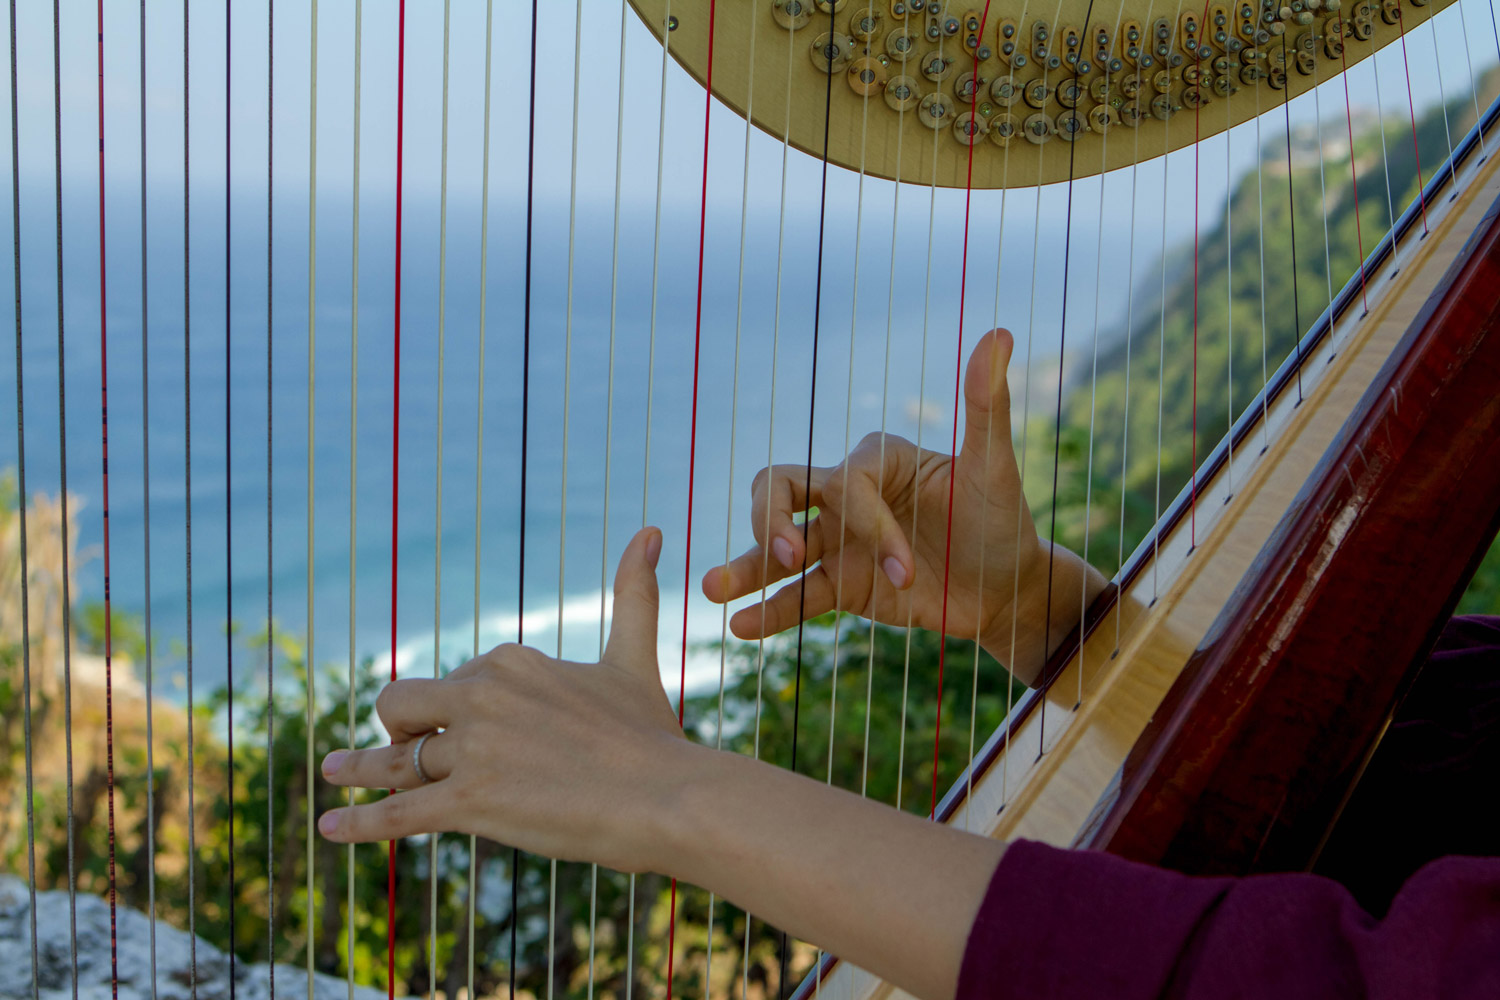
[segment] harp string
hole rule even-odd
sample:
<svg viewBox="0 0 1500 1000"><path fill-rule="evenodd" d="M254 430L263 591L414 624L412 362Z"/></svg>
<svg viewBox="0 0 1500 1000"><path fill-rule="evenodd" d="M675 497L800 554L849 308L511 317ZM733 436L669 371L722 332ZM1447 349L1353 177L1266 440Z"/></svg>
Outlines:
<svg viewBox="0 0 1500 1000"><path fill-rule="evenodd" d="M1170 173L1170 165L1167 159L1168 143L1164 134L1161 164L1162 176L1162 212L1159 305L1160 320L1158 333L1159 347L1157 373L1157 435L1154 516L1154 523L1159 523L1161 518L1161 494L1165 384L1166 294L1168 178ZM1152 605L1159 595L1160 533L1152 533ZM1182 4L1180 0L1172 24L1180 24ZM1170 64L1170 53L1163 57Z"/></svg>
<svg viewBox="0 0 1500 1000"><path fill-rule="evenodd" d="M604 483L601 522L598 649L601 660L606 644L609 549L609 523L612 489L614 436L613 431L619 278L620 221L624 154L624 113L625 109L628 0L620 0L619 62L617 90L615 166L611 243L610 311L608 337L607 385L605 415ZM592 1000L595 977L595 940L598 868L595 864L591 870L588 992ZM633 922L635 887L635 873L630 873L627 880L630 915L627 921L627 994L633 979ZM487 39L486 59L486 164L488 155L489 43ZM488 171L486 166L485 190L487 199ZM478 606L476 597L476 646ZM648 467L643 473L643 478L650 477Z"/></svg>
<svg viewBox="0 0 1500 1000"><path fill-rule="evenodd" d="M1298 404L1303 400L1301 344L1304 330L1300 320L1300 297L1298 275L1296 230L1295 226L1296 208L1294 193L1294 176L1291 145L1290 96L1289 90L1284 93L1283 106L1285 129L1287 172L1287 199L1289 211L1289 218L1293 305L1293 340ZM1285 35L1282 39L1283 64L1292 65L1287 56ZM1414 149L1416 141L1415 126L1413 126L1413 137Z"/></svg>
<svg viewBox="0 0 1500 1000"><path fill-rule="evenodd" d="M937 178L938 146L938 130L934 130L932 138L931 175L929 190L927 247L924 280L923 321L918 385L916 446L919 454L921 449L923 426L922 416L926 411L926 377L928 340L930 317ZM896 808L901 808L904 785L905 751L914 609L909 603L906 623L897 778ZM912 538L916 538L920 511L920 491L913 490ZM941 58L946 37L939 37L936 58Z"/></svg>
<svg viewBox="0 0 1500 1000"><path fill-rule="evenodd" d="M527 132L527 169L523 309L521 435L519 493L519 541L517 581L517 643L524 642L526 534L527 530L527 479L529 468L529 422L534 200L537 36L539 14L537 0L532 0L530 31L530 63ZM508 993L510 1000L514 1000L516 989L517 927L519 921L520 851L512 846L510 878L511 913L509 942Z"/></svg>
<svg viewBox="0 0 1500 1000"><path fill-rule="evenodd" d="M642 471L641 525L644 529L648 525L652 427L654 413L656 340L659 290L661 215L665 155L667 87L671 33L669 29L661 34L662 50L658 114L658 138L656 162L656 189L651 278L651 304L650 309L645 428ZM629 873L628 885L626 997L631 1000L634 985L636 873ZM671 0L666 0L664 16L669 26L671 19ZM612 302L612 331L614 306Z"/></svg>
<svg viewBox="0 0 1500 1000"><path fill-rule="evenodd" d="M578 132L582 33L582 4L580 0L575 7L575 34L569 202L564 364L564 388L562 406L562 434L558 562L557 619L555 654L561 660L563 647L568 483L568 460L570 436L575 248L577 193ZM546 996L551 1000L554 994L556 926L557 860L549 858L549 893Z"/></svg>
<svg viewBox="0 0 1500 1000"><path fill-rule="evenodd" d="M482 167L481 172L480 251L478 337L476 474L473 612L473 656L477 658L480 652L479 627L480 623L481 568L484 467L485 380L487 301L491 102L493 19L493 0L486 0ZM475 990L478 841L474 835L469 835L467 911L467 999L474 1000Z"/></svg>
<svg viewBox="0 0 1500 1000"><path fill-rule="evenodd" d="M101 489L102 493L104 624L105 697L108 866L108 890L110 921L111 996L117 997L119 984L117 906L115 803L112 620L110 519L108 459L108 359L105 172L104 153L104 120L103 1L98 0L96 11L98 180L100 313Z"/></svg>
<svg viewBox="0 0 1500 1000"><path fill-rule="evenodd" d="M437 328L438 335L437 412L435 499L434 598L433 613L433 678L441 678L442 546L443 483L444 463L443 458L445 399L446 289L448 196L448 152L451 1L444 0L443 13L440 207L439 214L439 260ZM438 885L438 845L441 835L435 831L429 837L429 998L435 999L437 987Z"/></svg>
<svg viewBox="0 0 1500 1000"><path fill-rule="evenodd" d="M1104 169L1107 158L1109 128L1101 133L1099 188L1099 205L1097 211L1093 321L1090 386L1089 429L1085 468L1086 478L1082 556L1083 564L1088 565L1088 549L1091 538L1093 472L1097 402L1098 364L1102 282L1102 253L1105 210L1106 179ZM1080 585L1079 625L1080 659L1075 706L1081 706L1083 699L1082 643L1086 634L1087 620L1087 573L1084 573ZM1118 41L1124 9L1122 2L1110 39L1112 45ZM973 769L973 727L971 722L969 775ZM1112 76L1111 64L1107 62L1101 67L1106 81ZM972 798L972 776L965 801ZM976 647L976 670L977 674L978 651ZM984 551L981 543L981 560ZM987 463L989 446L987 441Z"/></svg>
<svg viewBox="0 0 1500 1000"><path fill-rule="evenodd" d="M1331 253L1331 240L1329 234L1327 218L1327 194L1325 157L1319 155L1318 160L1319 194L1318 211L1321 221L1324 239L1326 298L1325 302L1331 307L1334 300L1333 295ZM1313 84L1312 89L1314 100L1316 134L1321 145L1323 133L1320 96L1321 84L1318 75L1318 59L1313 60ZM1303 328L1298 324L1298 336L1302 336ZM1330 324L1330 338L1334 328Z"/></svg>
<svg viewBox="0 0 1500 1000"><path fill-rule="evenodd" d="M705 255L710 129L713 95L712 91L716 2L709 0L708 39L705 87L701 191L693 349L693 358L686 524L684 548L684 587L678 710L678 724L683 724L685 712L685 681L688 635L688 614L690 590L693 510L696 464L696 437L698 420L699 370L701 347L704 261ZM678 880L672 878L670 894L667 963L667 1000L671 1000L673 993ZM816 381L816 323L815 319L814 354L814 386ZM795 734L792 748L795 756Z"/></svg>
<svg viewBox="0 0 1500 1000"><path fill-rule="evenodd" d="M789 145L792 98L793 32L788 31L783 120L785 124L781 144L781 162L774 308L772 330L772 345L769 372L769 399L766 456L766 470L774 468L774 444L776 419L777 381L781 330ZM757 680L754 713L753 758L759 760L760 752L765 660L765 640L771 547L770 530L771 507L769 501L765 506L759 600L760 619L757 642L756 662ZM742 996L747 994L752 917L748 912L745 921ZM784 985L778 982L778 991Z"/></svg>
<svg viewBox="0 0 1500 1000"><path fill-rule="evenodd" d="M852 424L852 408L857 334L858 298L864 216L864 195L868 133L869 95L867 91L862 95L860 153L856 199L853 269L851 284L851 306L845 420L842 455L849 456ZM835 582L833 646L830 684L827 762L825 784L833 786L837 708L837 689L841 651L844 577L842 560L847 533L847 520L841 517L838 549L840 564ZM813 967L815 976L824 967L825 951L818 947ZM844 497L848 495L849 463L842 461L842 488ZM871 605L873 609L879 570L872 570ZM711 976L712 960L712 922L710 918L708 971ZM719 713L722 730L723 689L721 668L720 704ZM821 975L814 982L815 997L821 990ZM874 550L879 551L879 531L877 526ZM705 995L711 994L706 976ZM873 631L869 635L872 650L874 637ZM822 567L826 573L826 552ZM712 913L712 895L710 901L710 917Z"/></svg>
<svg viewBox="0 0 1500 1000"><path fill-rule="evenodd" d="M143 0L140 9L139 35L140 55L141 229L141 350L143 549L142 589L145 643L144 651L145 667L146 765L147 890L149 923L148 935L151 1000L157 997L156 892L154 725L154 706L151 577L150 457L149 383L148 331L149 307L146 173L147 161L146 108L146 35L145 4ZM29 644L29 630L23 627L23 635ZM14 236L19 253L19 230ZM270 900L270 912L274 915L274 900ZM25 507L23 488L21 508ZM26 709L29 717L29 692ZM32 870L31 881L36 881Z"/></svg>
<svg viewBox="0 0 1500 1000"><path fill-rule="evenodd" d="M1350 170L1359 261L1358 270L1361 290L1362 316L1368 313L1367 283L1362 235L1362 224L1359 213L1359 197L1356 160L1354 152L1354 140L1352 128L1352 106L1349 93L1347 55L1346 48L1340 40L1341 74L1346 104L1346 118L1347 132L1350 150Z"/></svg>
<svg viewBox="0 0 1500 1000"><path fill-rule="evenodd" d="M185 590L186 594L186 721L188 776L187 794L188 874L188 922L190 965L189 989L192 1000L197 1000L196 869L196 830L191 818L196 816L193 664L192 539L191 272L190 4L185 1L183 7L183 235L184 244L183 322ZM312 952L309 946L307 961L310 990L312 981ZM308 898L312 899L312 867L308 864ZM74 977L76 985L76 921L74 927ZM309 654L311 650L311 617L309 613ZM308 788L310 814L312 785L309 779ZM309 829L308 854L311 859L311 833ZM309 696L309 721L313 712ZM309 501L309 526L311 522L311 505ZM311 753L309 746L309 774Z"/></svg>
<svg viewBox="0 0 1500 1000"><path fill-rule="evenodd" d="M1471 48L1466 16L1463 4L1460 0L1453 5L1458 8L1460 20L1460 34L1463 39L1467 70L1472 84L1471 89L1476 125L1482 122L1482 112L1480 108L1478 92L1479 80L1474 74ZM1487 154L1483 129L1478 127L1477 132L1482 160Z"/></svg>
<svg viewBox="0 0 1500 1000"><path fill-rule="evenodd" d="M1051 646L1050 640L1057 536L1057 501L1060 478L1063 397L1064 381L1059 373L1056 411L1047 575L1042 654L1044 661ZM1066 356L1066 329L1071 258L1074 175L1076 157L1076 143L1070 142L1068 174L1066 184L1063 267L1058 353L1060 358ZM1047 699L1043 699L1040 706L1038 753L1046 752L1045 727ZM1086 39L1092 17L1093 0L1090 0L1085 16L1082 32ZM936 815L936 748L934 749L933 814ZM1076 84L1080 76L1075 62L1073 79ZM1054 24L1062 18L1060 2ZM957 393L955 399L955 436L957 423ZM1044 68L1042 80L1046 82L1048 70ZM950 522L951 518L951 489L950 485Z"/></svg>
<svg viewBox="0 0 1500 1000"><path fill-rule="evenodd" d="M266 687L267 831L275 830L274 744L276 711L275 688L275 625L273 615L274 577L273 436L274 388L273 372L274 296L274 0L268 0L267 41L267 241L266 412L266 510ZM276 922L274 838L268 836L266 845L267 879L267 957L269 1000L275 1000ZM143 300L144 296L145 191L143 161L142 222ZM142 145L144 162L144 70L144 54L142 60ZM144 0L142 6L142 45L144 51ZM145 326L143 312L143 345Z"/></svg>
<svg viewBox="0 0 1500 1000"><path fill-rule="evenodd" d="M316 354L316 255L318 10L316 0L312 1L309 13L309 167L307 324L306 554L306 636L304 662L306 676L305 843L307 922L306 970L308 994L314 991L316 912L312 902L315 898L315 817L314 734L316 717L314 599L315 484L314 469L315 452ZM351 747L353 721L351 713Z"/></svg>
<svg viewBox="0 0 1500 1000"><path fill-rule="evenodd" d="M347 745L353 749L357 744L355 623L356 615L356 574L358 433L359 288L362 43L362 0L356 0L354 10L354 34L352 178L350 395L349 440L350 455L349 470L348 644L347 715ZM355 1000L354 963L356 937L355 900L355 843L346 847L346 974L347 1000ZM355 790L351 785L346 792L346 804L351 808L355 802ZM479 535L476 529L476 560ZM480 407L481 436L483 411Z"/></svg>
<svg viewBox="0 0 1500 1000"><path fill-rule="evenodd" d="M1424 238L1428 233L1425 192L1426 185L1422 172L1412 90L1409 57L1401 5L1397 4L1398 27L1404 71L1407 85L1408 106L1410 118L1412 143L1418 178L1418 196ZM1300 364L1299 366L1299 400L1300 398ZM1283 35L1282 46L1285 51L1285 39Z"/></svg>
<svg viewBox="0 0 1500 1000"><path fill-rule="evenodd" d="M1255 92L1256 166L1258 266L1260 310L1262 387L1269 383L1268 364L1268 327L1266 319L1266 300L1264 180L1264 143L1261 131L1260 88L1256 87ZM1261 405L1262 453L1269 448L1269 394L1263 390L1260 394ZM1384 157L1385 143L1384 113L1377 111L1377 117L1381 123L1380 129L1383 157L1386 169L1388 199L1391 194L1389 176L1389 160ZM1122 489L1122 554L1123 550L1123 513L1124 495ZM1377 109L1379 108L1378 72L1376 72L1377 88ZM1391 218L1396 218L1392 209Z"/></svg>
<svg viewBox="0 0 1500 1000"><path fill-rule="evenodd" d="M996 244L997 260L992 320L991 327L1000 326L1000 307L1004 253L1004 239L1009 190L1010 145L1008 141L1002 151L1002 183L1000 215ZM1004 719L1007 746L1011 737L1013 718L1012 714L1014 687L1007 676L1005 680L1006 709ZM1007 753L1001 766L1001 809L1008 800L1009 782L1009 757ZM1010 657L1005 666L1007 673L1014 662L1016 621L1013 615ZM1024 474L1017 480L1017 503L1024 502ZM1025 16L1029 0L1023 0L1021 12L1018 23L1025 23ZM889 377L889 329L888 325L887 364L887 385ZM1021 528L1021 518L1017 516L1017 538L1019 539ZM1022 450L1024 455L1025 443L1023 435ZM1017 569L1014 579L1018 580L1019 574ZM981 547L985 536L981 536ZM987 436L987 457L989 446Z"/></svg>
<svg viewBox="0 0 1500 1000"><path fill-rule="evenodd" d="M33 1000L40 1000L38 931L36 912L36 853L33 734L32 729L30 600L30 564L28 540L23 359L23 321L21 269L19 135L16 2L11 0L9 7L10 49L10 129L11 135L13 272L15 319L15 362L16 430L18 471L18 511L22 640L23 728L25 777L29 917L31 964L31 989ZM153 906L153 987L154 991L154 910Z"/></svg>
<svg viewBox="0 0 1500 1000"><path fill-rule="evenodd" d="M1435 18L1429 16L1428 21L1434 52L1434 62L1437 79L1439 99L1448 154L1446 161L1450 168L1454 190L1450 195L1450 199L1457 196L1461 189L1457 164L1453 161L1453 144L1447 104L1446 93L1441 70L1442 57L1437 38Z"/></svg>
<svg viewBox="0 0 1500 1000"><path fill-rule="evenodd" d="M234 694L233 564L232 441L231 433L232 391L232 190L232 0L226 0L225 10L224 67L225 94L224 123L225 166L224 170L225 270L224 282L225 310L224 348L225 352L223 427L224 431L225 463L224 531L226 571L225 638L226 672L226 779L228 808L227 839L228 898L227 917L229 946L230 1000L236 996L235 905L237 884L235 862L234 817ZM100 32L101 228L101 249L103 244L102 81L102 0L100 0Z"/></svg>
<svg viewBox="0 0 1500 1000"><path fill-rule="evenodd" d="M1040 239L1042 190L1037 186L1035 193L1030 287L1027 317L1027 347L1023 383L1022 421L1018 472L1020 494L1016 518L1015 551L1020 551L1025 523L1023 511L1027 468L1030 414L1031 371L1033 358L1036 296ZM1015 664L1019 631L1018 605L1013 600L1009 664ZM1015 560L1012 594L1018 593L1020 585L1020 560ZM1047 65L1043 59L1041 83L1046 88L1048 75ZM1023 5L1021 16L1017 20L1017 24L1024 24L1028 7ZM1060 1L1052 21L1057 22L1061 7ZM1037 152L1040 166L1042 153L1039 145Z"/></svg>
<svg viewBox="0 0 1500 1000"><path fill-rule="evenodd" d="M947 636L948 597L951 556L955 480L958 458L958 429L963 377L963 328L967 286L967 271L972 190L973 142L968 147L959 289L957 343L954 382L953 423L951 436L947 510L946 515L943 590L939 637ZM937 713L935 721L930 806L930 816L935 819L936 813L942 715L942 693L947 642L940 638L937 677ZM971 94L971 115L977 115L979 58L976 44L973 65L974 81ZM986 0L977 37L983 39L990 3ZM1065 269L1064 290L1064 310L1066 306L1066 273Z"/></svg>
<svg viewBox="0 0 1500 1000"><path fill-rule="evenodd" d="M734 518L734 486L738 438L739 376L744 318L745 253L748 224L748 210L754 103L754 78L756 38L759 19L752 19L748 40L747 91L737 267L736 308L729 429L724 559L726 567L731 561ZM715 748L722 751L727 659L729 647L728 601L721 604L720 646L717 707L715 725ZM712 995L711 982L713 963L715 893L709 893L705 994ZM621 107L624 95L623 53L626 4L622 3ZM616 216L618 220L620 150L617 145ZM590 1000L592 1000L592 942L591 938L590 967ZM610 348L612 373L614 344L612 323ZM750 916L746 913L746 942L748 947ZM603 622L601 616L601 651L603 642ZM621 129L617 134L617 141L624 135ZM606 462L610 453L606 447Z"/></svg>
<svg viewBox="0 0 1500 1000"><path fill-rule="evenodd" d="M1377 60L1379 53L1374 53L1371 58L1377 113L1377 118L1381 125L1379 129L1387 199L1388 218L1391 222L1392 267L1391 272L1392 277L1399 272L1401 266L1399 232L1395 225L1398 217L1394 209L1394 195L1390 172L1390 161L1387 143L1379 69Z"/></svg>
<svg viewBox="0 0 1500 1000"><path fill-rule="evenodd" d="M1130 167L1131 183L1131 217L1129 250L1127 256L1127 295L1121 443L1119 535L1118 543L1116 580L1120 578L1125 566L1125 531L1130 431L1129 414L1132 357L1135 323L1135 284L1134 280L1136 227L1138 208L1138 179L1140 156L1140 128L1133 127L1133 150ZM1115 611L1115 636L1111 659L1118 655L1120 648L1123 613L1122 603L1117 603ZM1150 22L1150 6L1146 21Z"/></svg>
<svg viewBox="0 0 1500 1000"><path fill-rule="evenodd" d="M1191 452L1190 495L1190 538L1189 553L1196 549L1197 450L1198 428L1198 391L1200 292L1200 231L1199 216L1201 204L1200 173L1202 144L1201 137L1202 94L1194 109L1195 131L1193 170L1193 305L1192 328L1191 424L1190 441ZM1205 0L1203 11L1199 22L1200 30L1207 31L1209 0ZM1195 48L1190 54L1197 61L1200 53ZM1167 307L1163 301L1163 315ZM1314 83L1315 99L1317 91Z"/></svg>
<svg viewBox="0 0 1500 1000"><path fill-rule="evenodd" d="M1226 100L1225 155L1225 194L1224 217L1226 264L1225 268L1226 288L1226 437L1227 453L1225 502L1232 498L1234 489L1234 446L1233 423L1235 418L1233 366L1234 356L1233 219L1232 215L1234 188L1232 172L1232 148L1233 131L1229 105Z"/></svg>
<svg viewBox="0 0 1500 1000"><path fill-rule="evenodd" d="M72 723L71 588L68 538L70 522L67 476L66 385L65 375L64 246L63 213L60 16L58 0L53 1L53 80L57 322L57 356L61 522L62 609L66 762L66 809L71 981L74 1000L78 997L77 902L76 898L77 880L75 794Z"/></svg>
<svg viewBox="0 0 1500 1000"><path fill-rule="evenodd" d="M397 680L397 636L399 524L399 457L402 267L404 148L405 46L405 0L401 0L398 11L398 61L397 65L395 235L393 330L393 374L391 485L390 653L390 680ZM387 990L389 1000L395 1000L395 926L397 841L388 840L387 859ZM528 252L528 299L529 295L529 256ZM533 42L533 77L535 63ZM528 245L531 230L528 224ZM522 491L524 497L524 472Z"/></svg>

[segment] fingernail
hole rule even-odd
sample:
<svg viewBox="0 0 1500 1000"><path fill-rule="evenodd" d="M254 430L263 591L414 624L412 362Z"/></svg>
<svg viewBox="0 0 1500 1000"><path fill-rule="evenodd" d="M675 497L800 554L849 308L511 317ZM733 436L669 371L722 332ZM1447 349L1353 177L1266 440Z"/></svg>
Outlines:
<svg viewBox="0 0 1500 1000"><path fill-rule="evenodd" d="M778 561L787 569L793 569L793 552L791 544L785 539L778 537L772 542L772 550Z"/></svg>
<svg viewBox="0 0 1500 1000"><path fill-rule="evenodd" d="M651 569L655 570L658 564L662 546L662 534L658 531L653 531L646 544L646 559Z"/></svg>
<svg viewBox="0 0 1500 1000"><path fill-rule="evenodd" d="M339 811L335 810L326 812L318 819L318 828L321 834L326 836L334 833L338 827L339 815Z"/></svg>
<svg viewBox="0 0 1500 1000"><path fill-rule="evenodd" d="M345 751L334 751L326 755L321 766L322 772L325 778L331 778L336 774L347 754Z"/></svg>
<svg viewBox="0 0 1500 1000"><path fill-rule="evenodd" d="M895 587L899 589L904 586L906 579L905 569L896 557L892 556L886 558L883 563L884 571Z"/></svg>

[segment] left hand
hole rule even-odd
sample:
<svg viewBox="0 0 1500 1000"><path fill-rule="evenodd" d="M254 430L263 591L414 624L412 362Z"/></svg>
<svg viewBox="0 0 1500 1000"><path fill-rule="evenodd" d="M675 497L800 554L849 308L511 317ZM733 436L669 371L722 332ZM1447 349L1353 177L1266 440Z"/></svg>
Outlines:
<svg viewBox="0 0 1500 1000"><path fill-rule="evenodd" d="M585 664L556 660L526 646L503 645L461 666L442 679L406 679L392 682L380 693L376 708L393 741L391 746L331 753L323 762L323 776L335 785L405 790L372 803L331 810L320 817L319 830L336 842L369 842L442 831L471 833L557 859L597 861L617 870L640 871L660 866L648 812L672 794L671 762L688 746L662 686L657 661L658 589L655 570L663 539L659 530L652 528L639 532L624 551L615 581L614 610L609 640L601 663ZM413 742L424 733L435 733L423 744L421 764L429 782L421 783L412 763Z"/></svg>

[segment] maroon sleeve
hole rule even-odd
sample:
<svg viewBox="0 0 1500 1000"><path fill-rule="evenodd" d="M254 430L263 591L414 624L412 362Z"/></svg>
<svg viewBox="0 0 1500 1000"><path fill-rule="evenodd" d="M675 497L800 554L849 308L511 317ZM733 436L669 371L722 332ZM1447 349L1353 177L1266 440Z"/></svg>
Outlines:
<svg viewBox="0 0 1500 1000"><path fill-rule="evenodd" d="M1430 863L1407 882L1382 920L1373 918L1335 881L1311 874L1267 875L1240 879L1191 877L1096 852L1068 851L1024 840L1012 845L995 871L969 938L956 992L959 1000L1018 998L1145 1000L1151 998L1277 1000L1364 998L1371 1000L1492 1000L1500 995L1500 859L1449 857Z"/></svg>
<svg viewBox="0 0 1500 1000"><path fill-rule="evenodd" d="M1217 998L1418 1000L1500 998L1500 825L1493 820L1493 792L1500 769L1500 617L1475 617L1450 621L1333 835L1319 870L1331 875L1279 874L1238 879L1189 877L1095 852L1064 851L1023 840L1011 846L993 876L970 936L959 980L958 998Z"/></svg>

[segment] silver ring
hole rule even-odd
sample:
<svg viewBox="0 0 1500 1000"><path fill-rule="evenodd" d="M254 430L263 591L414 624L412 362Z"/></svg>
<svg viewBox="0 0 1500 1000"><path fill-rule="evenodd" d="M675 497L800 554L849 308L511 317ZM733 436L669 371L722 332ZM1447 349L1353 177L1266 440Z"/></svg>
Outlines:
<svg viewBox="0 0 1500 1000"><path fill-rule="evenodd" d="M412 764L420 783L425 784L431 780L422 767L421 756L423 745L429 737L436 735L436 731L430 731L417 738L412 751Z"/></svg>

